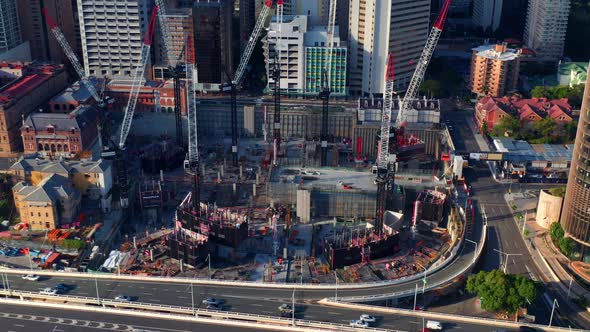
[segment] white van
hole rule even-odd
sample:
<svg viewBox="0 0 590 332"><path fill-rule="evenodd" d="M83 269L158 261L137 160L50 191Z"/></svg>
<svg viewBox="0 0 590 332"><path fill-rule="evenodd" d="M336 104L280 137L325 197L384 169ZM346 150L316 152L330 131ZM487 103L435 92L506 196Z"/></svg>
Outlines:
<svg viewBox="0 0 590 332"><path fill-rule="evenodd" d="M428 329L437 330L442 330L442 324L440 322L436 321L429 321L431 320L427 321L426 326Z"/></svg>

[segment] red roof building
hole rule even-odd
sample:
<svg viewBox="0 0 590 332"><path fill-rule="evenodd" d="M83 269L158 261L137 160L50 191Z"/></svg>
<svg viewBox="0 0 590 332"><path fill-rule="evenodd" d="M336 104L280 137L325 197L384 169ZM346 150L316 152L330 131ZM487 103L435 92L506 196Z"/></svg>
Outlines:
<svg viewBox="0 0 590 332"><path fill-rule="evenodd" d="M62 65L28 65L22 72L22 76L13 80L12 82L0 89L0 156L13 156L15 153L23 151L22 139L20 129L23 119L43 105L52 97L66 86L67 82L67 75Z"/></svg>
<svg viewBox="0 0 590 332"><path fill-rule="evenodd" d="M558 123L568 123L573 121L572 113L572 107L568 102L567 98L552 100L545 98L538 98L522 99L515 97L509 97L505 96L500 98L488 97L481 98L475 106L477 125L480 129L485 121L489 131L504 117L508 115L518 117L521 122L526 123L533 123L548 117L552 118Z"/></svg>

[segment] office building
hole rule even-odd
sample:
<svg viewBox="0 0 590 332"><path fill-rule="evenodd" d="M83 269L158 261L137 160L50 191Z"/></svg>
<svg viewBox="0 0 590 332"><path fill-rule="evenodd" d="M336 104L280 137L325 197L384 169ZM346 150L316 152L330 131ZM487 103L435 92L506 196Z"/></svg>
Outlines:
<svg viewBox="0 0 590 332"><path fill-rule="evenodd" d="M169 65L169 59L176 61L180 60L183 64L187 60L186 56L188 53L188 62L195 64L195 50L193 42L187 44L187 38L194 41L193 16L192 8L178 8L168 10L167 17L167 22L169 34L169 45L170 49L166 50L161 32L160 25L156 24L156 34L154 42L155 65L160 66L165 66Z"/></svg>
<svg viewBox="0 0 590 332"><path fill-rule="evenodd" d="M327 57L327 32L325 27L315 27L305 33L304 39L305 55L305 94L318 94L321 90L322 75ZM346 88L347 50L345 44L341 42L337 25L334 32L330 76L330 88L332 96L342 96L347 94Z"/></svg>
<svg viewBox="0 0 590 332"><path fill-rule="evenodd" d="M472 92L481 96L486 95L494 97L504 96L509 92L516 90L518 79L520 64L520 58L521 50L513 49L508 48L506 44L498 44L494 45L483 45L473 49L472 55L470 79L470 87Z"/></svg>
<svg viewBox="0 0 590 332"><path fill-rule="evenodd" d="M472 20L474 25L480 27L485 31L496 31L500 26L501 18L502 14L503 0L474 0Z"/></svg>
<svg viewBox="0 0 590 332"><path fill-rule="evenodd" d="M0 54L14 48L21 44L21 35L17 9L16 4L17 0L0 0Z"/></svg>
<svg viewBox="0 0 590 332"><path fill-rule="evenodd" d="M395 61L395 74L394 90L403 90L407 88L424 47L429 32L430 0L349 0L348 50L349 64L349 87L351 95L364 95L383 94L385 86L385 70L389 51L393 52Z"/></svg>
<svg viewBox="0 0 590 332"><path fill-rule="evenodd" d="M524 35L524 42L527 47L533 49L539 59L549 61L556 61L562 58L570 8L570 0L530 0L529 3Z"/></svg>
<svg viewBox="0 0 590 332"><path fill-rule="evenodd" d="M579 117L578 128L574 146L574 150L567 186L561 219L561 223L567 235L569 236L579 244L578 248L584 261L590 262L590 151L590 144L588 138L590 134L590 80L586 85ZM590 75L590 68L587 74Z"/></svg>
<svg viewBox="0 0 590 332"><path fill-rule="evenodd" d="M77 0L83 58L86 74L98 77L121 75L131 76L141 55L142 41L143 34L151 13L151 8L148 9L147 1L129 0Z"/></svg>
<svg viewBox="0 0 590 332"><path fill-rule="evenodd" d="M49 15L58 25L72 49L81 60L82 54L80 35L80 28L78 23L77 0L27 0L17 2L23 40L29 41L30 45L32 59L39 60L51 61L65 64L69 62L60 45L57 41L48 27L46 20L41 10L42 6L46 9Z"/></svg>

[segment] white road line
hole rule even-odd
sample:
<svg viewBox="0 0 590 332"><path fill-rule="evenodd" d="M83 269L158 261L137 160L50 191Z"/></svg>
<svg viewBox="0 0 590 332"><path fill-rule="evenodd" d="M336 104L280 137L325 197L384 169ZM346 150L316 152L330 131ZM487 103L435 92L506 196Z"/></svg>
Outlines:
<svg viewBox="0 0 590 332"><path fill-rule="evenodd" d="M140 294L147 295L153 295L153 293L142 293Z"/></svg>
<svg viewBox="0 0 590 332"><path fill-rule="evenodd" d="M264 305L254 303L252 304L250 304L250 306L261 307Z"/></svg>
<svg viewBox="0 0 590 332"><path fill-rule="evenodd" d="M340 313L332 312L327 312L328 314L337 315Z"/></svg>
<svg viewBox="0 0 590 332"><path fill-rule="evenodd" d="M25 326L26 325L18 324L13 324L13 326L24 328Z"/></svg>

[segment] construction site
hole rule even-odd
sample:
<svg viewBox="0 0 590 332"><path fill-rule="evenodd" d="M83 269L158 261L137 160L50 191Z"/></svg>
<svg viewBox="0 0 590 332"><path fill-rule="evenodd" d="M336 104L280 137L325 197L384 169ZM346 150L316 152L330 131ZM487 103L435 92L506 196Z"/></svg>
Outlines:
<svg viewBox="0 0 590 332"><path fill-rule="evenodd" d="M444 24L449 0L442 8L404 98L393 91L395 74L393 54L388 55L387 67L382 69L387 83L383 95L373 98L359 98L356 107L331 106L329 76L333 69L326 60L318 106L281 107L280 59L286 51L274 46L267 50L275 60L272 73L275 84L272 103L238 106L237 98L250 57L271 12L281 25L283 1L266 0L234 76L221 90L229 99L218 111L227 113L231 136L205 135L223 124L210 122L197 109L196 71L188 56L183 60L170 60L171 85L176 95L174 113L146 113L146 123L153 127L141 130L142 116L134 113L143 82L144 71L157 20L164 28L167 17L164 1L157 1L144 40L142 54L119 128L110 116L101 127L102 157L113 161L113 180L117 189L114 201L122 216L109 243L80 252L81 260L96 262L91 269L107 272L273 282L363 282L394 279L425 270L446 256L461 237L465 228L453 194L453 170L447 158L450 148L440 125L440 104L437 100L418 97L418 90ZM336 16L336 0L331 0L326 44L331 46ZM106 112L116 113L118 109L97 96L97 100ZM92 81L79 72L82 82L96 94ZM169 30L161 28L164 44L170 43ZM328 46L326 54L329 60L332 48Z"/></svg>

